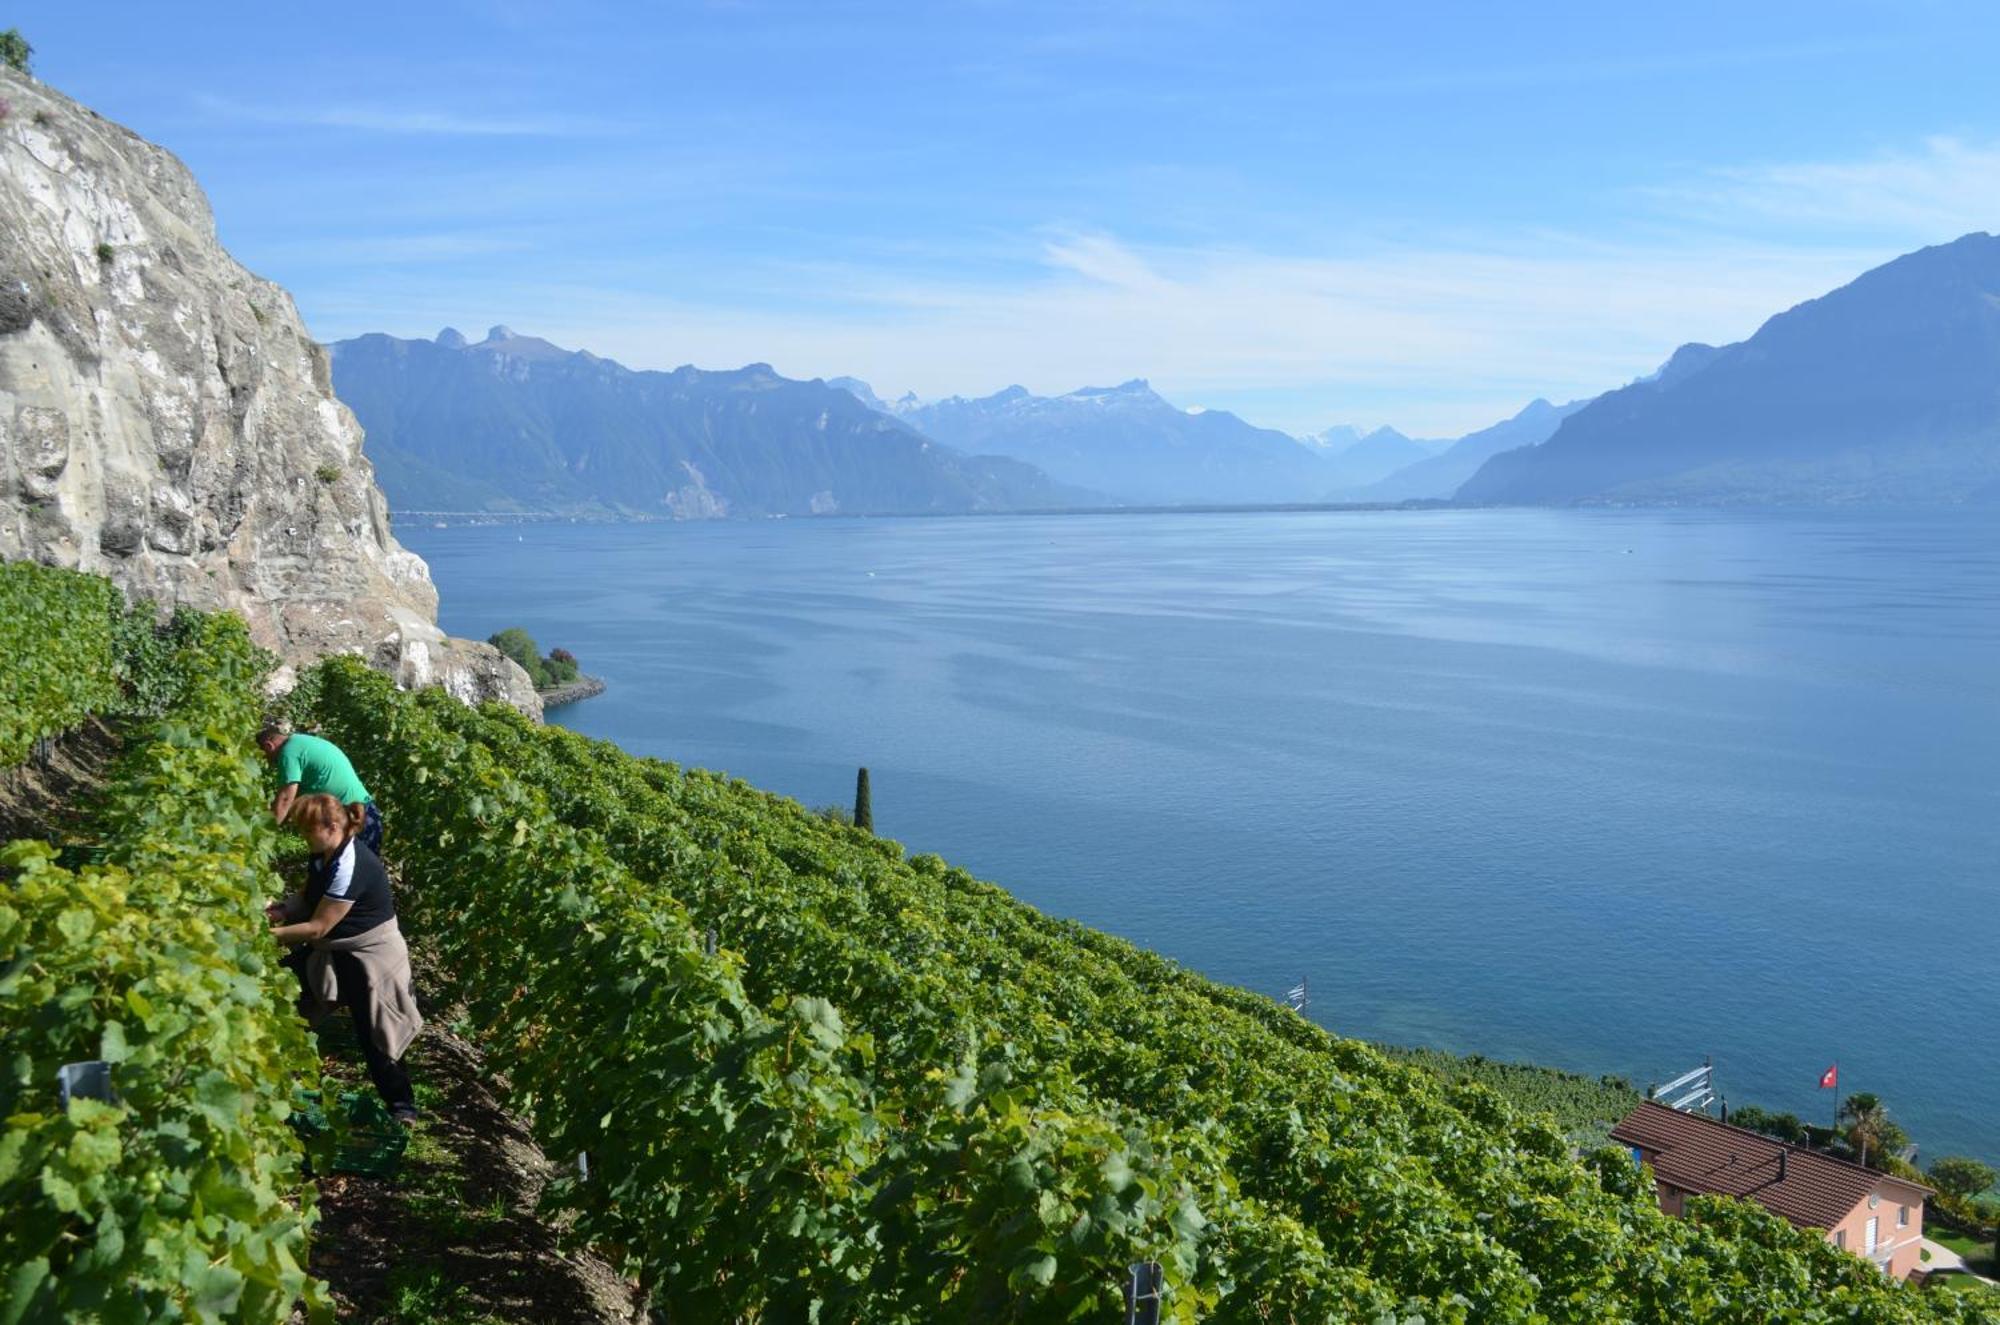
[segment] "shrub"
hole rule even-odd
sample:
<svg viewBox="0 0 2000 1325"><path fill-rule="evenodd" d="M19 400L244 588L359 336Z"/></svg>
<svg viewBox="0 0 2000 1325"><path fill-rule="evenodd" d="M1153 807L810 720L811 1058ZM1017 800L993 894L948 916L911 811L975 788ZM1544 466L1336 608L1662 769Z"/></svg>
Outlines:
<svg viewBox="0 0 2000 1325"><path fill-rule="evenodd" d="M315 471L315 477L323 484L331 485L341 477L343 471L339 466L328 464L320 464Z"/></svg>
<svg viewBox="0 0 2000 1325"><path fill-rule="evenodd" d="M574 654L563 648L554 649L545 658L540 656L535 640L522 629L511 627L490 637L489 642L526 671L537 689L546 689L575 681L581 673Z"/></svg>
<svg viewBox="0 0 2000 1325"><path fill-rule="evenodd" d="M101 264L109 265L114 261L115 251L112 245L107 242L99 242L95 249L95 255Z"/></svg>
<svg viewBox="0 0 2000 1325"><path fill-rule="evenodd" d="M1807 1127L1795 1114L1788 1112L1770 1112L1754 1106L1744 1106L1731 1111L1728 1121L1737 1126L1795 1144L1805 1144L1808 1139Z"/></svg>
<svg viewBox="0 0 2000 1325"><path fill-rule="evenodd" d="M17 28L10 28L0 33L0 62L23 74L30 73L33 48Z"/></svg>
<svg viewBox="0 0 2000 1325"><path fill-rule="evenodd" d="M520 665L537 688L544 688L550 684L546 667L538 655L537 645L531 636L518 627L510 627L491 636L488 641L503 654Z"/></svg>
<svg viewBox="0 0 2000 1325"><path fill-rule="evenodd" d="M1929 1180L1940 1192L1959 1198L1972 1198L1992 1187L1996 1179L1995 1169L1966 1156L1944 1156L1933 1162L1928 1172Z"/></svg>

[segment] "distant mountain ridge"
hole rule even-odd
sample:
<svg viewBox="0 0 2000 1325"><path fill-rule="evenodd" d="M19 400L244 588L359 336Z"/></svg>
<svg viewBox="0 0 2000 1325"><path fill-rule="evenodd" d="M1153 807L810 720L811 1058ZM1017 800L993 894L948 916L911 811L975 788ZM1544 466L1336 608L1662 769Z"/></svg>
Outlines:
<svg viewBox="0 0 2000 1325"><path fill-rule="evenodd" d="M1063 486L1018 459L969 455L937 443L824 382L788 380L763 363L727 371L641 371L497 326L475 344L450 327L429 342L370 334L331 345L333 387L366 429L368 454L393 505L404 510L511 511L688 518L762 514L945 513L1064 506L1097 498Z"/></svg>
<svg viewBox="0 0 2000 1325"><path fill-rule="evenodd" d="M873 408L907 422L937 440L969 451L1007 456L1035 466L1061 482L1100 491L1123 503L1152 504L1307 502L1326 500L1340 484L1340 474L1320 451L1287 434L1253 426L1227 410L1183 410L1160 397L1143 378L1108 387L1089 386L1055 397L1037 396L1017 384L980 399L957 396L926 402L910 396L889 404L858 379L840 378L831 381Z"/></svg>
<svg viewBox="0 0 2000 1325"><path fill-rule="evenodd" d="M1346 498L1356 497L1356 490L1382 479L1408 466L1428 459L1451 443L1413 439L1393 427L1383 426L1363 434L1355 427L1342 425L1327 429L1304 440L1326 452L1334 477L1336 495Z"/></svg>
<svg viewBox="0 0 2000 1325"><path fill-rule="evenodd" d="M2000 500L2000 239L1980 232L1894 259L1840 288L1770 318L1749 340L1726 346L1684 345L1655 376L1607 393L1565 419L1544 443L1491 456L1456 492L1466 502L1515 504L1638 503L1925 503Z"/></svg>
<svg viewBox="0 0 2000 1325"><path fill-rule="evenodd" d="M1590 403L1586 398L1558 406L1538 397L1513 417L1457 439L1440 452L1419 459L1350 492L1354 500L1391 501L1450 498L1492 456L1515 448L1537 445L1551 436L1563 420Z"/></svg>

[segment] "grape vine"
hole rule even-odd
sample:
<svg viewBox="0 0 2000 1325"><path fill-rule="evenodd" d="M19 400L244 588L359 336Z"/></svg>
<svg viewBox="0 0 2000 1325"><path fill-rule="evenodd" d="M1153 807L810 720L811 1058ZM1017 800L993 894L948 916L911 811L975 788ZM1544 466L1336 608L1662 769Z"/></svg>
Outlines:
<svg viewBox="0 0 2000 1325"><path fill-rule="evenodd" d="M0 1282L5 1284L4 1320L284 1321L302 1298L317 1317L326 1302L302 1268L313 1207L288 1118L295 1086L317 1082L317 1060L288 996L260 911L275 893L267 862L274 839L251 746L268 661L234 617L188 617L173 660L173 702L153 726L133 734L98 818L108 860L75 871L58 867L52 846L25 840L0 849L0 1206ZM58 1101L57 1067L94 1058L110 1063L115 1099ZM80 593L84 609L43 619L79 623L84 641L45 640L56 656L101 659L102 594Z"/></svg>
<svg viewBox="0 0 2000 1325"><path fill-rule="evenodd" d="M493 707L475 712L436 694L401 695L354 663L334 660L311 683L313 716L364 765L406 829L390 845L411 884L413 923L445 947L483 1026L502 1030L506 1067L552 1149L612 1153L618 1181L558 1188L586 1235L631 1254L676 1319L817 1313L825 1320L1114 1318L1116 1277L1128 1259L1162 1259L1175 1319L1748 1320L1741 1303L1777 1304L1777 1319L1913 1321L1959 1318L1957 1305L1908 1291L1758 1210L1687 1221L1664 1218L1626 1155L1603 1151L1580 1164L1552 1119L1517 1112L1482 1085L1452 1085L1326 1033L1266 999L1220 986L1110 937L1046 917L960 872L726 779L641 759ZM752 1136L686 1115L696 1099L758 1121ZM697 972L727 993L676 1005ZM780 1049L781 1074L762 1076L750 1043ZM709 958L700 937L713 929L723 949Z"/></svg>

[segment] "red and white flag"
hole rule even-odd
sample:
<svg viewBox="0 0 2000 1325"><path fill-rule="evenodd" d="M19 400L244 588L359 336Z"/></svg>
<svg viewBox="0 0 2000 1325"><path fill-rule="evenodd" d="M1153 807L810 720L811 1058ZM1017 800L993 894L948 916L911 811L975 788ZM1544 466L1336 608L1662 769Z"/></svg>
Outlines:
<svg viewBox="0 0 2000 1325"><path fill-rule="evenodd" d="M1829 1067L1819 1078L1819 1087L1823 1089L1837 1088L1837 1075L1838 1071L1837 1064Z"/></svg>

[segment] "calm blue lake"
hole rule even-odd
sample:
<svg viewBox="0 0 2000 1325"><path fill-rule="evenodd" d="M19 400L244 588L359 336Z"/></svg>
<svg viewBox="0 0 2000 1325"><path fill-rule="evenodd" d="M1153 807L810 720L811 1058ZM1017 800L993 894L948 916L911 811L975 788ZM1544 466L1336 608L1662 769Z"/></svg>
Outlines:
<svg viewBox="0 0 2000 1325"><path fill-rule="evenodd" d="M1837 1058L1844 1088L1878 1092L1925 1150L2000 1156L2000 959L2000 525L1989 514L1486 511L1141 515L398 529L431 564L451 632L480 638L511 624L573 651L611 690L556 717L636 752L719 769L815 805L849 801L857 765L871 767L877 831L962 864L1041 908L1109 929L1226 981L1275 994L1308 975L1315 1017L1344 1034L1662 1081L1713 1055L1726 1097L1826 1120L1833 1102L1814 1082Z"/></svg>

